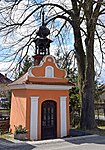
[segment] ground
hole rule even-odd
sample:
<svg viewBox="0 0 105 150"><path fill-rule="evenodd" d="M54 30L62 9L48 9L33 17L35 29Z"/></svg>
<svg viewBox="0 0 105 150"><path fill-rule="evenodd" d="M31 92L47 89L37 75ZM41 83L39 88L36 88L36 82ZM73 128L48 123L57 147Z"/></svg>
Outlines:
<svg viewBox="0 0 105 150"><path fill-rule="evenodd" d="M61 139L48 140L38 141L23 141L15 140L12 135L7 134L3 135L0 136L0 150L4 149L5 150L78 150L85 150L83 149L90 150L105 150L105 130L100 129L96 129L92 131L85 131L87 132L81 131L81 133L83 136L71 137L69 137ZM80 134L80 130L76 130L74 131L78 132ZM85 132L85 136L84 134Z"/></svg>
<svg viewBox="0 0 105 150"><path fill-rule="evenodd" d="M83 149L90 150L105 150L105 136L93 135L89 135L87 136L77 137L61 139L48 140L42 141L11 141L13 140L9 141L1 139L0 142L0 150L4 149L5 150L85 150Z"/></svg>

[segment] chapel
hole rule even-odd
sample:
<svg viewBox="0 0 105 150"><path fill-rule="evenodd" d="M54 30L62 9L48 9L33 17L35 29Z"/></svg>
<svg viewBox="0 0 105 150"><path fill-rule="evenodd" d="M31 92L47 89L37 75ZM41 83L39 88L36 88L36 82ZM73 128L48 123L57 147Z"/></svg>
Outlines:
<svg viewBox="0 0 105 150"><path fill-rule="evenodd" d="M65 70L58 68L57 64L56 63L56 59L52 56L50 54L50 43L53 41L46 37L50 34L50 30L45 26L44 19L44 15L43 13L42 21L42 25L37 32L37 37L34 42L35 42L35 55L33 56L34 60L34 64L33 66L29 68L28 72L18 79L10 84L9 85L9 86L12 91L11 105L10 122L10 128L13 133L15 129L14 126L22 125L24 128L25 126L28 131L27 138L32 140L36 140L51 139L61 137L65 137L70 134L70 124L69 103L69 89L73 86L72 82L71 84L67 78L66 79L67 74Z"/></svg>

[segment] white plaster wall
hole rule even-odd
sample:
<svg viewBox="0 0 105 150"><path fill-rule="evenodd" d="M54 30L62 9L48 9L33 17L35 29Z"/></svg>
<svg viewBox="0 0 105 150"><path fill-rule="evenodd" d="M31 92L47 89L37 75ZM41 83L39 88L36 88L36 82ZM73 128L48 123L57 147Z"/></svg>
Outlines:
<svg viewBox="0 0 105 150"><path fill-rule="evenodd" d="M30 119L30 139L33 140L37 140L38 139L37 134L38 136L38 98L40 97L31 97L31 106Z"/></svg>
<svg viewBox="0 0 105 150"><path fill-rule="evenodd" d="M67 136L67 124L66 111L66 96L60 96L60 118L61 132L61 137Z"/></svg>

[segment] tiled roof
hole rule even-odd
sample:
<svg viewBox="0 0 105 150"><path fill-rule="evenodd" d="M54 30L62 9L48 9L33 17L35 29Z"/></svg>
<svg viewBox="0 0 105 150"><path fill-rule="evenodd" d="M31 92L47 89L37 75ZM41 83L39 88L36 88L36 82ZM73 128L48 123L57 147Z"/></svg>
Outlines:
<svg viewBox="0 0 105 150"><path fill-rule="evenodd" d="M42 77L30 77L29 73L28 72L26 73L18 79L10 84L9 83L10 86L14 85L25 84L34 84L49 85L64 85L75 86L75 84L71 82L68 81L68 79L62 79L64 80L55 78L51 79L53 78L49 79L45 77L41 78ZM53 83L52 81L53 79Z"/></svg>
<svg viewBox="0 0 105 150"><path fill-rule="evenodd" d="M14 81L9 85L12 85L22 84L26 83L27 80L29 75L28 76L28 72L26 73L18 79Z"/></svg>
<svg viewBox="0 0 105 150"><path fill-rule="evenodd" d="M0 84L6 84L7 82L7 84L12 82L12 81L2 74L0 72Z"/></svg>

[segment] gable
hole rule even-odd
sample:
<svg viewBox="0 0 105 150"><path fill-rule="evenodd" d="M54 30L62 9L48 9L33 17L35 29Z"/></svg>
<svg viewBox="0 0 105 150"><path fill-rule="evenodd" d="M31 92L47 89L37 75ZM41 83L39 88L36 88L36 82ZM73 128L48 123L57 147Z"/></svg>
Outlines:
<svg viewBox="0 0 105 150"><path fill-rule="evenodd" d="M54 57L50 56L45 56L40 65L39 66L35 66L32 68L30 68L31 75L35 77L39 77L52 78L65 78L66 76L66 71L57 67L57 65L56 65Z"/></svg>
<svg viewBox="0 0 105 150"><path fill-rule="evenodd" d="M40 86L49 85L60 85L58 86L64 85L62 86L66 85L69 86L73 86L75 85L70 82L69 81L66 77L66 71L62 69L58 68L58 67L55 62L55 60L53 56L48 55L46 56L42 59L42 60L40 65L36 66L34 66L30 67L27 73L12 83L8 85L12 87L14 85L16 85L18 89L18 85L20 85L24 86L26 83L28 87L28 84L31 85L37 86L42 85Z"/></svg>

